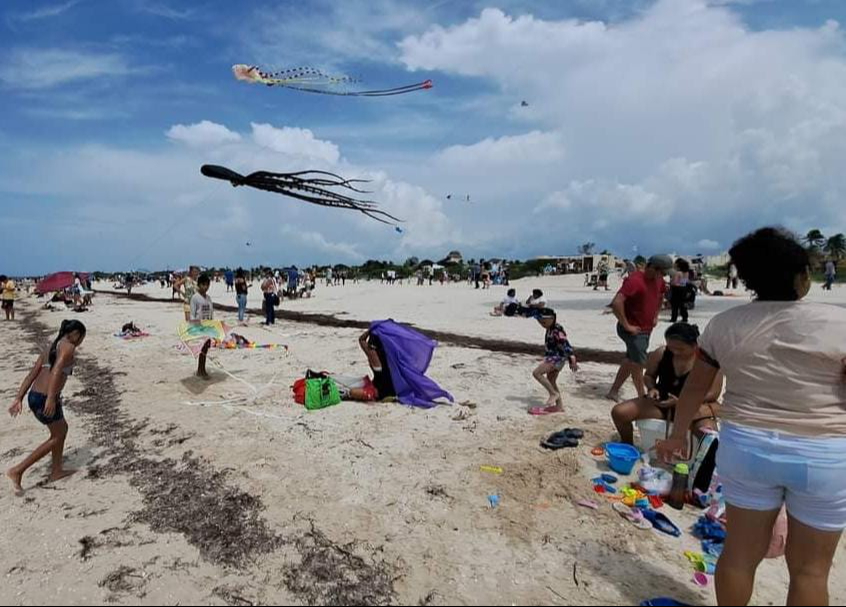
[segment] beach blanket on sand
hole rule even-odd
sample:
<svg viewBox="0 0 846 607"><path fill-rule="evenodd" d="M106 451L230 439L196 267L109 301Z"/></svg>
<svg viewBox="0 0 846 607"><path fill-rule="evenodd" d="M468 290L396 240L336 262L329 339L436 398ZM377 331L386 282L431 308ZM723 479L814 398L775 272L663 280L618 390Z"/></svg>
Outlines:
<svg viewBox="0 0 846 607"><path fill-rule="evenodd" d="M150 336L150 334L146 332L140 331L142 332L123 332L114 334L114 336L125 340L129 340L142 338Z"/></svg>
<svg viewBox="0 0 846 607"><path fill-rule="evenodd" d="M424 407L434 407L438 398L454 402L453 396L425 375L431 361L437 342L414 330L388 319L371 323L370 332L379 338L384 349L390 374L399 401L403 404Z"/></svg>

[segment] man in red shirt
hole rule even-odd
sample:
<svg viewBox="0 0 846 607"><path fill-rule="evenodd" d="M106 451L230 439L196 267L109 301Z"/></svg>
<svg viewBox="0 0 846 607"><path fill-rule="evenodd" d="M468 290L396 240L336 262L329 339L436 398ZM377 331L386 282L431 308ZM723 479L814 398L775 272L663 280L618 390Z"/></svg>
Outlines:
<svg viewBox="0 0 846 607"><path fill-rule="evenodd" d="M617 333L626 345L626 357L618 370L613 386L606 397L619 402L619 391L628 377L632 378L639 397L646 396L643 375L648 356L650 334L657 324L666 288L664 277L673 266L673 259L668 255L656 255L650 258L645 269L641 272L635 272L626 278L612 303L612 309L618 320Z"/></svg>

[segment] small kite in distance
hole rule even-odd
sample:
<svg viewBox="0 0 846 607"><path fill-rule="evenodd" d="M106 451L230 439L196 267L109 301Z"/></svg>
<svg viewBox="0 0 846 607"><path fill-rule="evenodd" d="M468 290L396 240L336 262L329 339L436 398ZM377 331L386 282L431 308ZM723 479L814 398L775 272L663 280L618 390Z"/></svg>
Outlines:
<svg viewBox="0 0 846 607"><path fill-rule="evenodd" d="M229 181L234 187L246 186L281 194L320 206L356 210L375 220L391 225L401 220L378 208L375 202L353 198L340 192L329 189L334 187L360 193L369 193L354 186L358 183L366 183L366 180L348 180L329 172L315 170L290 173L275 173L264 171L253 172L245 177L225 167L214 165L203 165L200 172L207 177Z"/></svg>
<svg viewBox="0 0 846 607"><path fill-rule="evenodd" d="M529 105L527 101L523 100L521 103L521 107L528 107Z"/></svg>

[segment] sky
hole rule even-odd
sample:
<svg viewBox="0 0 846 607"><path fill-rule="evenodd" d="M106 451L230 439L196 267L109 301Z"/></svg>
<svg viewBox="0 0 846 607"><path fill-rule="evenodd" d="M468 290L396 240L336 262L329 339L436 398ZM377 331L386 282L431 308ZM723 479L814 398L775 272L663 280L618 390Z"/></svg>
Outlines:
<svg viewBox="0 0 846 607"><path fill-rule="evenodd" d="M572 254L585 241L625 256L662 252L716 254L752 228L778 223L800 233L817 227L827 234L846 231L846 21L846 2L831 0L467 0L302 0L231 3L223 0L5 0L0 9L0 272L18 276L62 270L116 270L271 264L360 263L368 259L440 258L455 248L468 257L523 257ZM318 207L282 196L239 188L200 175L203 163L221 164L240 172L329 170L348 178L370 179L368 197L404 221L401 234L356 212ZM358 79L364 88L385 88L433 79L433 89L383 99L326 96L235 81L230 67L240 62L274 70L305 65Z"/></svg>

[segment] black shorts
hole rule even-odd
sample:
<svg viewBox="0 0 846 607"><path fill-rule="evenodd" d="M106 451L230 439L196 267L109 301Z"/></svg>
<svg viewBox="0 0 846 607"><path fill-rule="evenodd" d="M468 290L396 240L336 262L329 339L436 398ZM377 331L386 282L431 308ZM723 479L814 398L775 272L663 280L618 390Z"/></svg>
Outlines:
<svg viewBox="0 0 846 607"><path fill-rule="evenodd" d="M2 300L2 309L7 310L12 310L14 307L14 300Z"/></svg>
<svg viewBox="0 0 846 607"><path fill-rule="evenodd" d="M47 400L47 395L30 389L28 396L28 403L31 410L40 423L45 425L49 425L53 423L64 419L61 398L57 398L55 410L52 416L46 416L44 410Z"/></svg>
<svg viewBox="0 0 846 607"><path fill-rule="evenodd" d="M373 370L374 375L373 384L376 389L378 399L382 400L396 396L396 392L391 378L388 372L383 369L378 371Z"/></svg>

